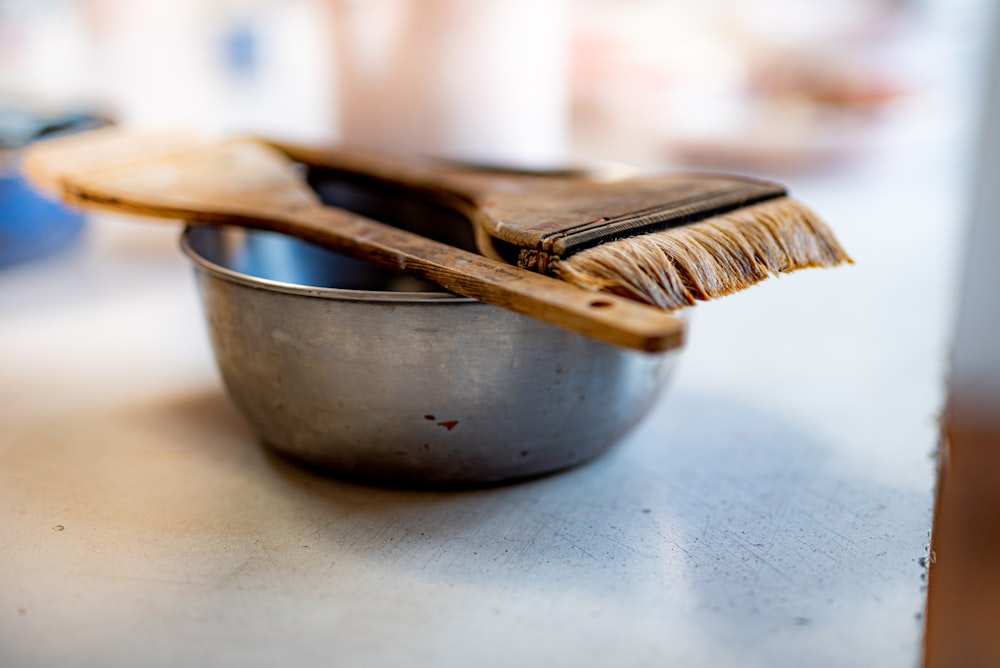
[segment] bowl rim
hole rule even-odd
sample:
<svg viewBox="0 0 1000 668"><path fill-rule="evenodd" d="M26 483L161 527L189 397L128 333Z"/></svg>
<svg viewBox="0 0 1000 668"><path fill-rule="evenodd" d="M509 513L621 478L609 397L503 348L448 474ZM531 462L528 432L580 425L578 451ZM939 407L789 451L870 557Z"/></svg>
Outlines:
<svg viewBox="0 0 1000 668"><path fill-rule="evenodd" d="M229 268L207 258L193 247L190 238L196 232L196 228L209 228L224 233L228 229L238 230L248 233L263 232L257 230L223 225L194 223L188 222L185 226L180 236L179 244L182 251L200 270L216 278L249 287L271 292L276 292L323 299L401 303L453 303L480 304L477 300L445 291L397 291L363 290L314 286L263 278ZM267 231L268 235L289 236L280 233Z"/></svg>

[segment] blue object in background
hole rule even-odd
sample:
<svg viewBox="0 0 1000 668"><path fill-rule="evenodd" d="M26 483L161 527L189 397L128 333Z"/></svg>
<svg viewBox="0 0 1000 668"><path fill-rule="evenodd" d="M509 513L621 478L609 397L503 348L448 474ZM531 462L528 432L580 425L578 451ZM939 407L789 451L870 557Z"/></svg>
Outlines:
<svg viewBox="0 0 1000 668"><path fill-rule="evenodd" d="M32 190L21 177L8 175L0 178L0 268L13 264L40 258L73 245L79 237L84 225L83 215L44 198Z"/></svg>
<svg viewBox="0 0 1000 668"><path fill-rule="evenodd" d="M15 264L41 258L72 246L79 238L84 225L84 215L46 198L33 190L19 173L17 163L18 152L31 143L45 138L106 125L107 121L97 116L82 114L55 116L43 116L19 109L0 109L0 269Z"/></svg>
<svg viewBox="0 0 1000 668"><path fill-rule="evenodd" d="M227 71L235 77L248 78L252 77L258 69L259 59L259 53L258 36L252 23L248 20L240 20L233 23L225 35L222 42L224 59Z"/></svg>

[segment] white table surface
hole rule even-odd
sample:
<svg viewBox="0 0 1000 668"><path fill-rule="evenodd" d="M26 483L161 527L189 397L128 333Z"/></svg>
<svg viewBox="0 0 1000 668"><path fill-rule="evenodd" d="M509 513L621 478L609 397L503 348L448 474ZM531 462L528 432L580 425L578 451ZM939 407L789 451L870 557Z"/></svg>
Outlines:
<svg viewBox="0 0 1000 668"><path fill-rule="evenodd" d="M824 214L858 262L854 267L795 274L694 310L690 342L670 389L646 421L607 455L575 470L526 483L482 491L430 492L381 489L316 476L264 451L225 397L212 362L189 267L176 249L176 229L102 218L91 222L86 243L73 254L0 272L0 666L356 665L529 666L913 666L919 658L937 437L964 214L964 154L949 131L932 131L917 141L886 139L881 150L837 172L796 178L794 192ZM945 121L963 113L945 104Z"/></svg>

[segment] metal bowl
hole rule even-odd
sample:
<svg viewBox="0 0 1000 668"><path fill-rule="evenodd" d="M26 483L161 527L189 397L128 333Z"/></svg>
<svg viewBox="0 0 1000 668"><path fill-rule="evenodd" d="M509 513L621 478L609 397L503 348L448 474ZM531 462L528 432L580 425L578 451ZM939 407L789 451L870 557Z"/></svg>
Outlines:
<svg viewBox="0 0 1000 668"><path fill-rule="evenodd" d="M494 306L489 306L280 235L222 227L192 226L185 230L181 246L194 263L218 367L232 399L265 444L300 461L354 477L425 484L479 484L533 476L576 465L603 452L643 418L657 398L676 360L677 352L648 354L606 345Z"/></svg>

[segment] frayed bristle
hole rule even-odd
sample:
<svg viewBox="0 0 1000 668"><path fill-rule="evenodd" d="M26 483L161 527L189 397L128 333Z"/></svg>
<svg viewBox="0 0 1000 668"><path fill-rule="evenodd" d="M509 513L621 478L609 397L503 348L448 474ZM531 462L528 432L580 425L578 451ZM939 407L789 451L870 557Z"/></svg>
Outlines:
<svg viewBox="0 0 1000 668"><path fill-rule="evenodd" d="M554 272L560 278L589 289L609 292L672 310L737 292L774 275L809 267L828 267L851 261L830 230L812 211L797 201L783 197L694 223L644 235L612 241L578 253L555 263Z"/></svg>

